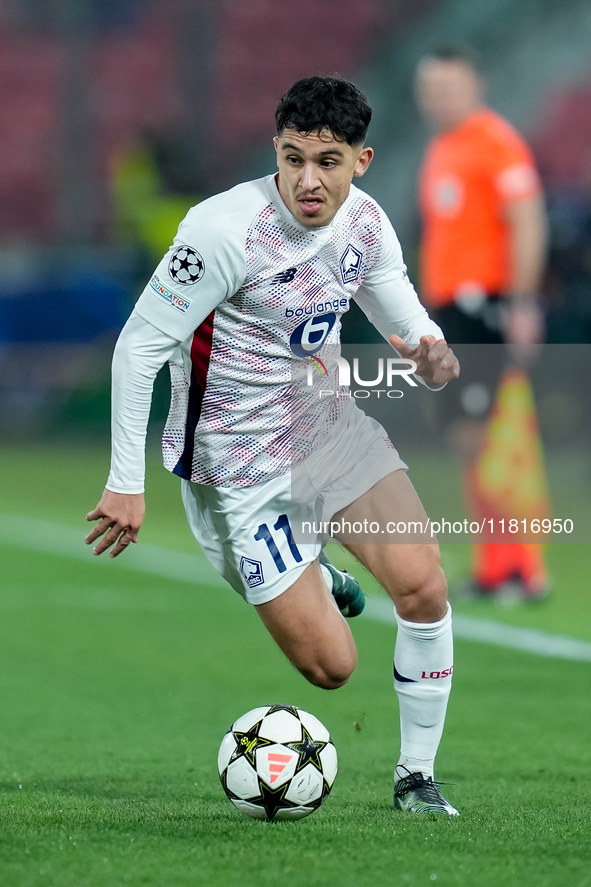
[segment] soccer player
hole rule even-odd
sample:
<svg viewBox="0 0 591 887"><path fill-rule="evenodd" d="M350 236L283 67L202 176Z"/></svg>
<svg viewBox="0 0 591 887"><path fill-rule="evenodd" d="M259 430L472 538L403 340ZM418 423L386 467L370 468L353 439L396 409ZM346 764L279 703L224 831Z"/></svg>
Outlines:
<svg viewBox="0 0 591 887"><path fill-rule="evenodd" d="M528 345L542 341L545 328L538 298L546 247L546 219L540 179L529 147L508 121L483 103L484 87L475 54L468 48L451 46L432 51L420 60L416 72L416 95L419 106L436 131L425 152L419 182L421 212L423 223L420 277L422 297L434 320L444 327L448 340L455 344ZM541 545L496 542L475 545L472 590L482 595L519 593L529 600L541 596L547 581ZM456 415L454 438L462 440L468 501L477 499L474 462L485 424L460 408L449 410ZM484 413L488 388L490 406L500 371L492 366L495 356L489 350L478 354L474 368L464 363L465 386L475 383L480 387Z"/></svg>
<svg viewBox="0 0 591 887"><path fill-rule="evenodd" d="M99 522L86 539L97 555L109 550L114 558L136 539L144 516L144 448L154 375L169 360L173 400L163 438L164 465L179 477L189 525L206 556L230 585L252 605L285 655L312 684L332 690L345 684L356 665L356 648L345 618L361 612L364 598L356 581L321 559L322 540L296 544L292 530L292 467L309 480L308 494L323 504L326 514L351 522L365 519L382 524L399 516L425 523L427 518L402 462L382 428L345 397L322 397L306 386L293 398L292 370L313 354L328 368L323 388L337 390L335 351L339 342L340 317L354 298L403 358L415 361L418 378L435 389L459 375L459 364L437 325L430 320L407 277L399 244L387 217L374 200L351 184L367 170L374 151L364 143L372 112L363 96L351 82L316 76L297 82L278 103L275 142L278 172L207 199L188 212L171 247L144 290L118 340L113 358L112 462L105 492L86 519ZM402 727L402 748L395 774L395 806L417 812L457 815L433 779L434 758L441 738L450 688L453 658L451 619L438 547L429 533L390 546L353 539L346 547L373 573L395 603L398 625L394 670Z"/></svg>

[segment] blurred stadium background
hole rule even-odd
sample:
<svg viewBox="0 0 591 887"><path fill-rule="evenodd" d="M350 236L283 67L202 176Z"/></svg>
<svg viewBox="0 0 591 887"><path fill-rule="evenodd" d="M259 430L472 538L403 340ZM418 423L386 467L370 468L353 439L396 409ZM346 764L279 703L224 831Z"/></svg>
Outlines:
<svg viewBox="0 0 591 887"><path fill-rule="evenodd" d="M542 172L551 217L552 247L544 288L550 342L591 342L591 62L591 8L586 0L482 0L477 4L453 0L301 0L297 8L271 0L1 0L0 9L0 255L3 283L0 293L0 437L7 442L45 434L104 433L108 417L108 363L114 339L151 270L168 245L180 219L192 203L248 177L265 174L274 167L270 144L275 101L296 78L318 72L336 72L355 78L367 92L376 111L370 137L378 155L363 185L386 209L400 235L411 272L415 270L418 229L414 178L428 134L412 102L412 71L421 50L445 40L466 40L482 52L488 69L489 101L529 137Z"/></svg>
<svg viewBox="0 0 591 887"><path fill-rule="evenodd" d="M0 802L6 829L0 852L3 886L221 883L277 885L279 871L295 885L392 883L392 870L407 884L557 887L589 885L588 749L588 661L569 661L458 639L456 687L441 764L466 815L453 831L392 819L389 796L396 717L390 674L393 628L368 618L355 627L361 663L352 684L335 696L307 686L273 648L254 615L220 584L198 554L184 521L175 484L158 465L157 438L167 399L167 375L158 381L149 459L149 517L127 563L96 563L82 544L83 516L99 497L108 466L109 368L113 344L136 298L190 205L236 182L273 171L272 124L276 100L295 79L314 73L340 73L359 82L376 110L370 138L377 155L363 186L386 208L400 236L412 276L415 272L419 228L415 189L420 155L429 135L412 102L412 74L420 52L444 41L466 41L482 52L488 69L489 101L528 137L543 175L551 221L551 252L543 289L549 341L557 346L566 378L541 372L538 408L548 456L556 514L590 523L588 394L591 322L591 5L587 0L301 0L296 5L274 0L0 0L0 561L3 579L0 628L0 696L4 717L0 750ZM215 753L226 725L243 711L269 699L308 706L333 728L343 765L334 804L295 830L258 831L234 817L216 782ZM541 607L457 606L458 616L494 619L516 630L559 632L591 654L590 546L549 546L554 595ZM435 488L462 513L458 476L424 453L410 433L423 401L409 401L398 431L413 454L428 504ZM466 572L466 545L445 552L449 574ZM360 340L359 316L352 316L348 341ZM197 571L201 588L185 581Z"/></svg>

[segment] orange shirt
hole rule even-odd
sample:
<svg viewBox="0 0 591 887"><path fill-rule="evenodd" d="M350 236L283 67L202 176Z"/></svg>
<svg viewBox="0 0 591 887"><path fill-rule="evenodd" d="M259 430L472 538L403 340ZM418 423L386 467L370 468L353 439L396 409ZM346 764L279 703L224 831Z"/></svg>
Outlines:
<svg viewBox="0 0 591 887"><path fill-rule="evenodd" d="M540 194L541 186L531 152L523 139L503 117L488 108L478 108L456 129L436 135L426 150L420 175L420 204L423 220L423 237L421 247L421 279L424 301L435 307L452 302L457 295L481 292L500 293L510 285L508 228L503 215L503 205Z"/></svg>

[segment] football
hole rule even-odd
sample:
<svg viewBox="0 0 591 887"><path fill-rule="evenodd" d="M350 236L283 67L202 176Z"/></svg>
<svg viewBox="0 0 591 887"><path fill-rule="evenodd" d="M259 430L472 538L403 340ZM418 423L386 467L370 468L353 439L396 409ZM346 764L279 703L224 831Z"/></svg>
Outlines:
<svg viewBox="0 0 591 887"><path fill-rule="evenodd" d="M294 820L305 817L321 806L329 794L337 773L337 753L328 731L316 717L294 706L272 705L253 709L234 722L223 738L218 755L218 769L222 785L228 797L240 811L253 818L267 821Z"/></svg>

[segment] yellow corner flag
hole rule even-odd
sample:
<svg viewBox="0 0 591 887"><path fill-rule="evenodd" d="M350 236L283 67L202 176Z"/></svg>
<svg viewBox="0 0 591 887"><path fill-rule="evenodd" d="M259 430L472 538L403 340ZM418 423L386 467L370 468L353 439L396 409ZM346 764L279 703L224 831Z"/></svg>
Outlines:
<svg viewBox="0 0 591 887"><path fill-rule="evenodd" d="M498 386L491 414L488 420L480 453L472 468L471 489L478 512L487 517L519 520L520 532L511 538L505 533L504 541L522 541L525 535L529 541L542 541L543 536L532 537L531 520L549 518L551 509L547 477L532 388L528 377L523 370L512 367L505 370Z"/></svg>

